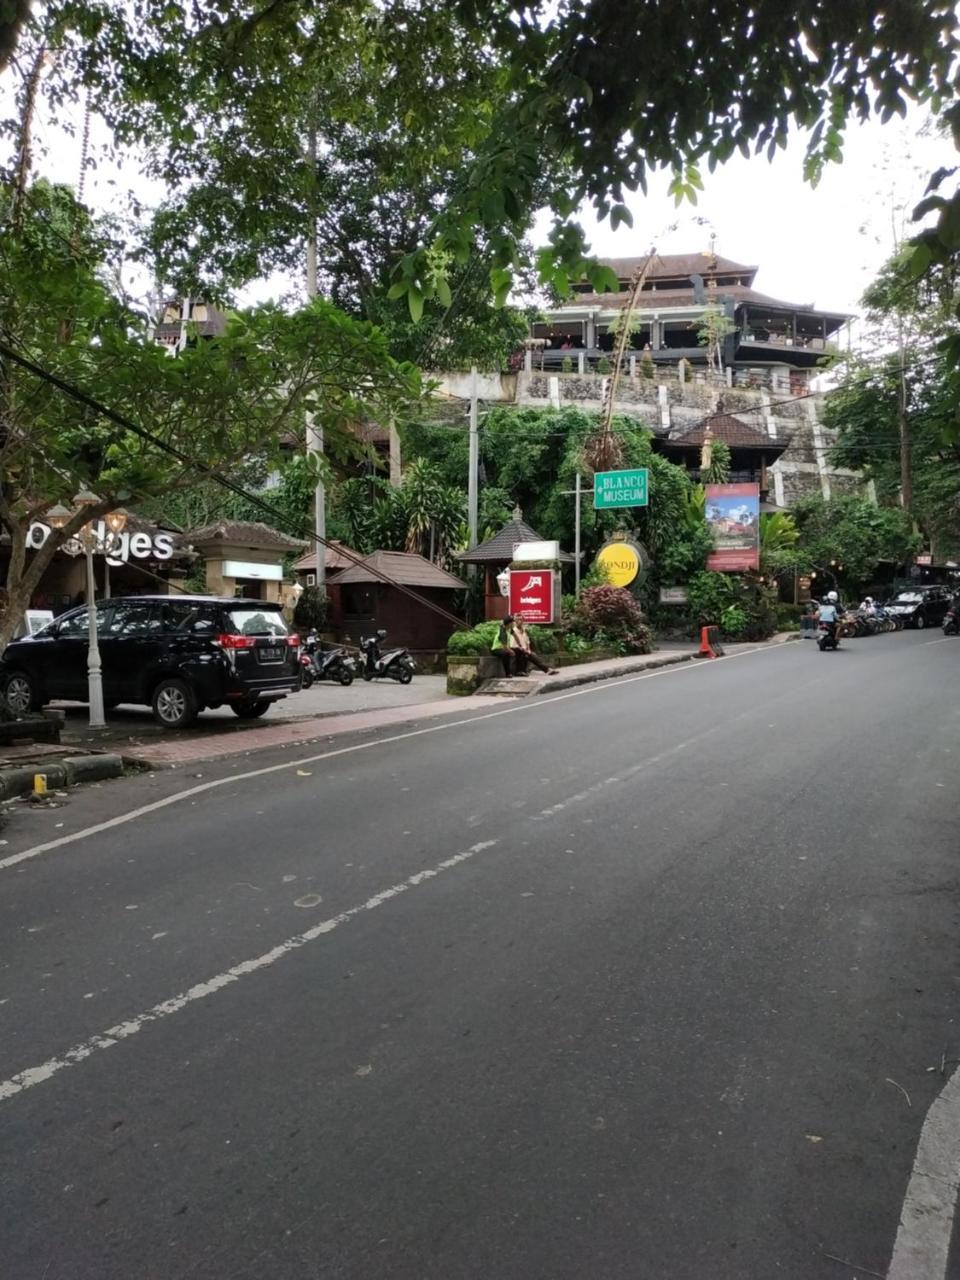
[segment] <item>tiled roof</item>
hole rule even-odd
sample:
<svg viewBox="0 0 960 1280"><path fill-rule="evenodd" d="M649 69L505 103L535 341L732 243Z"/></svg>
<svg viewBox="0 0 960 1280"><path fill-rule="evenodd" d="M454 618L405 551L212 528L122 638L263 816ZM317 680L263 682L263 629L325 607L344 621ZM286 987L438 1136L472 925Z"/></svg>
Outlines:
<svg viewBox="0 0 960 1280"><path fill-rule="evenodd" d="M709 426L713 441L721 441L732 447L772 450L782 450L786 443L753 427L732 415L724 413L712 415L702 423L686 432L662 442L667 445L690 446L702 446Z"/></svg>
<svg viewBox="0 0 960 1280"><path fill-rule="evenodd" d="M351 567L355 563L340 551L341 547L358 559L362 558L362 553L355 551L344 544L333 540L327 547L324 562L327 573L338 571ZM316 572L317 564L316 550L310 550L293 564L294 571L301 572Z"/></svg>
<svg viewBox="0 0 960 1280"><path fill-rule="evenodd" d="M518 543L542 541L541 536L516 514L498 533L471 550L460 553L455 557L463 563L486 564L508 564L513 558L514 548ZM560 560L565 563L575 563L575 558L568 553L561 552Z"/></svg>
<svg viewBox="0 0 960 1280"><path fill-rule="evenodd" d="M261 522L223 520L216 523L189 531L187 539L195 545L218 543L234 544L257 549L284 552L301 549L306 545L304 541L291 538Z"/></svg>
<svg viewBox="0 0 960 1280"><path fill-rule="evenodd" d="M656 254L647 279L669 278L679 276L688 277L694 273L706 277L717 274L725 275L730 274L749 276L751 281L759 267L746 265L706 252L682 254ZM600 259L601 264L610 267L621 278L630 278L646 260L646 254L637 257Z"/></svg>
<svg viewBox="0 0 960 1280"><path fill-rule="evenodd" d="M463 581L435 565L418 554L379 550L364 558L363 564L345 569L337 578L337 586L344 585L382 582L381 573L405 586L463 590L467 586Z"/></svg>

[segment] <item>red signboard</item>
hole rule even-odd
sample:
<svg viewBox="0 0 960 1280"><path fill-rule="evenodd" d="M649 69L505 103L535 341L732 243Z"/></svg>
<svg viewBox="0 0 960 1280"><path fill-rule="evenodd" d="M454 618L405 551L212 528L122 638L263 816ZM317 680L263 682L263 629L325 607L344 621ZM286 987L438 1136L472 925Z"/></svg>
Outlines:
<svg viewBox="0 0 960 1280"><path fill-rule="evenodd" d="M529 623L545 624L553 622L554 615L553 573L548 569L516 570L510 570L509 591L509 610L512 615Z"/></svg>
<svg viewBox="0 0 960 1280"><path fill-rule="evenodd" d="M742 483L705 486L705 512L707 524L713 538L714 548L707 558L708 570L737 572L759 568L759 488L757 484Z"/></svg>

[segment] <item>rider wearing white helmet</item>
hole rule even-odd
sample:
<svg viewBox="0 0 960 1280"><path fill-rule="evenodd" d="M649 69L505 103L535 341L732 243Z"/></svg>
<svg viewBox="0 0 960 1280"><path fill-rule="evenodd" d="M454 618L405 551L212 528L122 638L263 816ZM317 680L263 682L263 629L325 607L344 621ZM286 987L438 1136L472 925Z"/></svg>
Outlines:
<svg viewBox="0 0 960 1280"><path fill-rule="evenodd" d="M838 617L838 601L839 599L837 591L829 591L826 596L824 603L821 604L818 615L818 621L827 624L836 624Z"/></svg>

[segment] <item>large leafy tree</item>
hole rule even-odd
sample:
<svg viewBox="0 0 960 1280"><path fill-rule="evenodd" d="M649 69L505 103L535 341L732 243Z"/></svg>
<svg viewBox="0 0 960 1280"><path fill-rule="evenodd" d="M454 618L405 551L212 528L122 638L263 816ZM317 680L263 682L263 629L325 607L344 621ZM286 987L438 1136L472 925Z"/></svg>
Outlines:
<svg viewBox="0 0 960 1280"><path fill-rule="evenodd" d="M109 283L110 244L66 189L39 184L31 190L0 190L0 339L6 351L0 361L0 523L11 542L0 643L7 643L56 548L78 530L86 515L80 511L28 559L25 544L26 529L55 503L69 505L78 489L93 489L101 500L86 517L190 487L209 473L249 456L278 457L281 437L301 432L308 412L324 426L333 451L351 448L351 424L371 414L390 414L419 394L416 371L389 358L383 335L320 300L292 315L267 307L233 315L222 338L195 341L174 359L152 340L146 317L134 311ZM84 391L81 401L52 379Z"/></svg>
<svg viewBox="0 0 960 1280"><path fill-rule="evenodd" d="M900 509L879 507L865 499L850 495L830 500L814 497L803 499L794 508L793 515L799 534L796 544L798 560L802 567L837 576L855 586L870 583L882 563L901 567L916 548L919 541L912 532L908 516Z"/></svg>
<svg viewBox="0 0 960 1280"><path fill-rule="evenodd" d="M955 553L960 547L960 438L955 431L955 403L949 364L943 345L956 330L957 277L953 265L945 262L916 278L908 246L896 252L864 295L869 338L862 352L839 363L840 386L826 398L824 422L839 433L833 456L835 463L858 470L875 483L880 502L905 504L939 552Z"/></svg>
<svg viewBox="0 0 960 1280"><path fill-rule="evenodd" d="M83 85L119 136L151 142L157 167L170 181L211 182L206 212L218 242L230 241L261 264L275 248L260 222L299 225L324 214L324 146L355 129L383 147L374 164L390 192L447 168L437 209L420 247L403 256L394 283L416 319L432 297L446 305L450 262L465 267L482 247L496 298L505 298L533 210L547 204L557 219L538 263L541 275L559 290L586 271L601 288L611 277L586 261L583 234L571 217L584 199L615 224L630 220L624 193L643 187L651 167L671 166L677 197L696 197L702 165L783 147L792 122L809 131L808 174L842 155L843 127L849 118L904 113L910 100L938 105L956 89L957 26L953 0L848 0L799 0L786 8L777 0L689 0L684 5L616 0L377 0L218 0L202 9L149 0L123 7L106 0L48 0L28 30L58 47L58 63L50 91L67 95ZM941 233L957 239L960 220L951 202L941 210Z"/></svg>

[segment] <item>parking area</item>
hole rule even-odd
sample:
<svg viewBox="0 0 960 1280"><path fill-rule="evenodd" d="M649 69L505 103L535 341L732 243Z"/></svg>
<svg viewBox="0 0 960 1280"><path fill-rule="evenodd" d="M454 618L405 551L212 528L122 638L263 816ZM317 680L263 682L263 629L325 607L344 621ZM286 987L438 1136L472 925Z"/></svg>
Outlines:
<svg viewBox="0 0 960 1280"><path fill-rule="evenodd" d="M322 683L291 695L273 705L263 718L252 723L259 726L314 719L320 717L417 705L446 699L446 677L442 675L417 675L409 685L403 686L392 680L365 681L357 680L350 686ZM62 739L66 743L88 744L101 743L106 739L138 741L179 736L199 737L223 734L230 731L248 732L253 725L239 720L228 707L204 711L194 727L181 734L174 734L157 726L149 707L121 705L108 713L108 730L91 733L87 727L88 710L85 704L56 700L51 705L63 710L66 717Z"/></svg>

